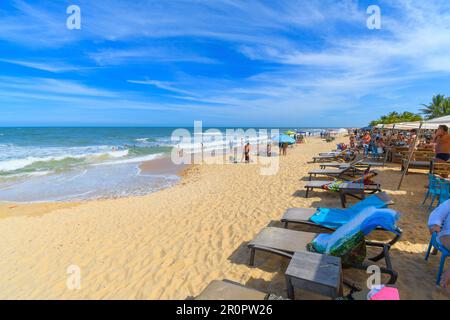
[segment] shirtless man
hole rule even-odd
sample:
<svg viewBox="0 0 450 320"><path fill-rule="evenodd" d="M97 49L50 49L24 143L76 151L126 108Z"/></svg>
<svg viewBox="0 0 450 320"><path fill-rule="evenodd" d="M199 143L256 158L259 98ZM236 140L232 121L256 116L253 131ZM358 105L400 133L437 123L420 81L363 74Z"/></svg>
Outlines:
<svg viewBox="0 0 450 320"><path fill-rule="evenodd" d="M430 215L428 223L428 226L431 234L436 233L438 234L438 239L442 245L446 248L450 250L450 200L447 200L435 209ZM445 273L442 278L441 284L443 288L448 288L450 284L450 267Z"/></svg>
<svg viewBox="0 0 450 320"><path fill-rule="evenodd" d="M437 162L447 162L450 158L450 135L448 132L448 127L445 125L440 125L437 131L434 140L435 145L436 143L435 149Z"/></svg>

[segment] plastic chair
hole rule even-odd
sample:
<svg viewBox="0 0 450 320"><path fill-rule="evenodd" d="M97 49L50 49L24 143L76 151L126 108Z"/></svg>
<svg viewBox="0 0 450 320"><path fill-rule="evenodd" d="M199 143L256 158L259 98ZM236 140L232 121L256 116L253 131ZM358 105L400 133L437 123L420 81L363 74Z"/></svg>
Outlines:
<svg viewBox="0 0 450 320"><path fill-rule="evenodd" d="M429 209L431 209L436 197L440 195L440 183L437 177L433 174L429 173L428 175L429 181L428 186L428 190L426 194L422 204L426 204L425 203L429 196L431 196L431 202L429 206Z"/></svg>
<svg viewBox="0 0 450 320"><path fill-rule="evenodd" d="M444 179L439 179L439 183L440 187L439 186L440 192L439 197L439 201L438 205L439 205L448 200L449 200L450 196L450 182Z"/></svg>
<svg viewBox="0 0 450 320"><path fill-rule="evenodd" d="M441 252L441 259L437 277L436 285L440 285L441 279L442 274L445 266L446 258L450 256L450 251L447 249L439 242L437 233L435 231L432 236L427 252L425 257L425 261L428 261L430 253L433 248Z"/></svg>

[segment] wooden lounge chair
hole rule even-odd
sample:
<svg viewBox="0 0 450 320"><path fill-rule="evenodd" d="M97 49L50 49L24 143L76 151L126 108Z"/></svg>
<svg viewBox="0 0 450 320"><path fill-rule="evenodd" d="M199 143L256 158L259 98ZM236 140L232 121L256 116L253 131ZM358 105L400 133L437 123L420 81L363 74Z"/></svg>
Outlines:
<svg viewBox="0 0 450 320"><path fill-rule="evenodd" d="M367 184L351 182L345 182L339 185L339 191L324 190L324 187L333 181L323 181L309 181L305 186L306 190L305 197L308 199L310 191L314 189L319 189L334 193L339 194L341 201L342 207L346 208L345 207L346 203L346 195L351 196L360 200L364 199L366 194L373 194L382 191L380 185L375 183L373 184Z"/></svg>
<svg viewBox="0 0 450 320"><path fill-rule="evenodd" d="M312 226L317 226L316 223L310 221L310 218L317 212L317 208L291 208L286 210L286 211L280 221L284 223L284 227L287 228L289 223L306 224ZM371 196L376 197L380 200L387 206L393 205L395 203L392 199L387 193L383 192L379 192Z"/></svg>
<svg viewBox="0 0 450 320"><path fill-rule="evenodd" d="M319 234L279 228L267 227L262 230L248 245L250 252L249 266L254 266L255 256L256 250L267 252L291 259L295 252L307 251L307 245L311 243ZM397 279L397 274L393 269L389 253L390 245L386 243L380 243L366 240L365 242L366 246L381 248L382 252L375 257L379 259L384 258L386 267L379 266L381 272L390 276L388 284L394 284ZM361 270L366 270L369 266L373 265L373 262L362 262L364 263L347 265L344 267L349 267Z"/></svg>
<svg viewBox="0 0 450 320"><path fill-rule="evenodd" d="M267 294L257 290L246 287L238 283L227 280L213 280L194 300L266 300L276 296Z"/></svg>
<svg viewBox="0 0 450 320"><path fill-rule="evenodd" d="M214 280L208 284L208 286L193 300L236 300L234 301L249 300L289 300L282 297L269 293L265 293L255 289L249 288L239 283L225 279L223 280ZM367 296L369 292L369 289L361 289L361 291L356 291L352 290L347 296L338 298L337 300L367 300Z"/></svg>
<svg viewBox="0 0 450 320"><path fill-rule="evenodd" d="M313 176L315 177L318 175L322 175L330 177L338 178L338 179L343 177L346 176L355 177L356 174L361 174L365 172L363 171L367 171L370 170L370 166L360 168L354 165L350 165L352 166L345 166L341 168L321 169L315 169L308 172L309 176L309 181L311 181Z"/></svg>
<svg viewBox="0 0 450 320"><path fill-rule="evenodd" d="M348 158L352 160L355 158L354 152L351 150L347 149L338 153L334 153L324 154L314 157L313 158L313 162L332 161L342 161L344 162L346 158Z"/></svg>
<svg viewBox="0 0 450 320"><path fill-rule="evenodd" d="M356 156L352 161L345 163L347 162L340 162L336 161L334 162L330 162L320 163L320 168L323 169L328 168L326 167L340 168L344 168L350 166L354 166L362 162L366 159L366 157L358 156Z"/></svg>
<svg viewBox="0 0 450 320"><path fill-rule="evenodd" d="M331 228L315 222L310 220L317 211L317 209L313 208L291 208L286 210L281 220L285 228L288 228L289 223L298 225L302 225L308 227L309 232L332 232L336 230L336 227ZM394 202L391 197L384 192L380 192L371 196L372 197L376 197L386 206L394 204ZM402 232L399 228L399 234L396 234L393 238L388 241L388 244L392 246L399 240ZM371 258L372 261L377 261L381 259L379 256ZM350 218L353 213L349 213ZM341 213L345 216L345 212ZM341 209L340 209L341 211L346 211Z"/></svg>
<svg viewBox="0 0 450 320"><path fill-rule="evenodd" d="M342 162L328 162L320 163L320 169L325 169L329 167L342 169L345 168L352 166L359 167L380 167L385 165L385 163L383 162L377 162L369 161L368 162L367 157L356 157L354 160L348 163Z"/></svg>

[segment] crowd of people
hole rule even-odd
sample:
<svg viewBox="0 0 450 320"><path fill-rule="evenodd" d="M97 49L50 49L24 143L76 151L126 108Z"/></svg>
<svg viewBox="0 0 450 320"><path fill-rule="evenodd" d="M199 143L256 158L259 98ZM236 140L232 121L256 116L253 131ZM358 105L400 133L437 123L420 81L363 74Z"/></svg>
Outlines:
<svg viewBox="0 0 450 320"><path fill-rule="evenodd" d="M447 162L450 158L450 134L446 125L440 125L438 129L434 132L427 130L419 137L416 129L406 130L398 130L395 132L391 130L373 129L371 131L367 130L355 129L350 132L349 147L354 150L361 150L366 155L372 154L375 157L385 154L387 147L403 147L416 148L422 150L426 150L435 151L435 162Z"/></svg>
<svg viewBox="0 0 450 320"><path fill-rule="evenodd" d="M416 129L400 131L372 129L371 131L358 129L349 131L350 136L348 147L354 150L360 150L366 155L370 154L377 156L387 152L386 147L403 147L416 148L422 150L435 151L435 156L433 160L437 162L448 162L450 159L450 136L448 127L445 125L440 125L436 131L427 130L419 137ZM450 200L446 200L430 214L428 225L431 234L436 233L439 241L442 246L450 251ZM448 268L442 276L440 285L445 288L450 288L450 268Z"/></svg>

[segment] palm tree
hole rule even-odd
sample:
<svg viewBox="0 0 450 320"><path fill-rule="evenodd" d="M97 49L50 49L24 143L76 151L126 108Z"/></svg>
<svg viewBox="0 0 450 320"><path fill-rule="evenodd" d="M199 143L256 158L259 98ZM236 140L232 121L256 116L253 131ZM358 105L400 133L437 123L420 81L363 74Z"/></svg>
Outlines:
<svg viewBox="0 0 450 320"><path fill-rule="evenodd" d="M421 110L427 120L448 115L450 114L450 98L447 98L443 95L440 94L433 96L432 101L431 103L427 105L423 104L425 108Z"/></svg>

